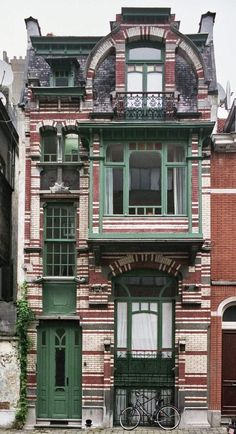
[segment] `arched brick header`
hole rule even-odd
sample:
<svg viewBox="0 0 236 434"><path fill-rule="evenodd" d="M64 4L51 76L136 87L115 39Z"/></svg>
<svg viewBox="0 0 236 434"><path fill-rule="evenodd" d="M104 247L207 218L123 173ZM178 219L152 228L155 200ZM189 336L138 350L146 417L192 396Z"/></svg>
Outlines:
<svg viewBox="0 0 236 434"><path fill-rule="evenodd" d="M53 120L44 120L46 121L41 121L37 124L36 129L37 132L39 132L42 128L43 130L48 129L57 128L57 121Z"/></svg>
<svg viewBox="0 0 236 434"><path fill-rule="evenodd" d="M99 42L90 55L87 64L86 71L87 85L93 79L96 69L104 58L108 56L112 49L120 51L122 35L123 33L123 42L132 42L140 40L147 40L163 42L165 43L168 39L170 33L175 34L176 36L176 47L183 52L185 57L192 63L198 76L201 77L204 73L204 63L200 54L188 38L173 27L167 30L160 27L149 26L141 25L122 30L117 28ZM116 45L115 34L120 30L119 41Z"/></svg>
<svg viewBox="0 0 236 434"><path fill-rule="evenodd" d="M152 268L158 271L163 271L172 275L176 276L176 277L180 275L180 270L181 264L179 264L175 261L171 259L160 254L150 253L140 253L138 254L130 254L125 256L111 264L109 267L113 276L116 276L123 273L139 268Z"/></svg>

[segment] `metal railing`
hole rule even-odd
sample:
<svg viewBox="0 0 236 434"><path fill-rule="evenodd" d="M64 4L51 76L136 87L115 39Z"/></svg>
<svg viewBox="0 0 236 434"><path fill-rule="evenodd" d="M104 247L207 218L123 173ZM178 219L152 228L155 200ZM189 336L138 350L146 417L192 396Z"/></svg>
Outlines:
<svg viewBox="0 0 236 434"><path fill-rule="evenodd" d="M114 114L118 119L137 120L173 120L176 116L177 108L176 101L174 96L174 92L155 92L157 93L149 92L118 92L112 102Z"/></svg>

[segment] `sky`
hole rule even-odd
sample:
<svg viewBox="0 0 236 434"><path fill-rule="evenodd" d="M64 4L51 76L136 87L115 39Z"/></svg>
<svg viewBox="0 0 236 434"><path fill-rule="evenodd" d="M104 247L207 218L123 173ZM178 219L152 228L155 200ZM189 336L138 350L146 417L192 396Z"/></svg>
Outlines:
<svg viewBox="0 0 236 434"><path fill-rule="evenodd" d="M233 94L232 99L236 97L236 49L235 34L236 12L236 0L1 0L0 47L0 56L2 60L2 52L6 51L9 58L25 56L26 50L26 31L24 19L32 16L38 20L43 37L49 32L59 37L64 35L71 36L104 36L110 32L110 21L114 21L116 14L120 12L122 7L170 7L172 12L180 22L180 32L185 33L198 33L201 15L209 11L216 13L214 29L214 39L217 75L217 80L226 90L226 84L229 80Z"/></svg>

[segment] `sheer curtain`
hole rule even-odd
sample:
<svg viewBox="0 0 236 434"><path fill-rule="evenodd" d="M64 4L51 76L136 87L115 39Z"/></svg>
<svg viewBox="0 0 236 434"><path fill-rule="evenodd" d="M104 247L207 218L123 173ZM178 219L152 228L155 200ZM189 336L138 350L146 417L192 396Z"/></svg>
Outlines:
<svg viewBox="0 0 236 434"><path fill-rule="evenodd" d="M174 197L174 213L177 214L183 214L184 212L184 204L185 196L184 198L185 193L184 184L184 169L182 168L174 168L173 171L173 177Z"/></svg>
<svg viewBox="0 0 236 434"><path fill-rule="evenodd" d="M113 168L106 168L106 180L105 178L106 186L106 206L105 206L107 215L108 214L113 214Z"/></svg>
<svg viewBox="0 0 236 434"><path fill-rule="evenodd" d="M138 313L133 313L132 318L132 350L137 351L153 351L157 350L157 330L158 326L157 321L157 314L146 312L136 312Z"/></svg>
<svg viewBox="0 0 236 434"><path fill-rule="evenodd" d="M127 303L125 302L119 302L117 305L117 348L120 349L126 349L127 347ZM118 355L122 355L122 351L118 351Z"/></svg>

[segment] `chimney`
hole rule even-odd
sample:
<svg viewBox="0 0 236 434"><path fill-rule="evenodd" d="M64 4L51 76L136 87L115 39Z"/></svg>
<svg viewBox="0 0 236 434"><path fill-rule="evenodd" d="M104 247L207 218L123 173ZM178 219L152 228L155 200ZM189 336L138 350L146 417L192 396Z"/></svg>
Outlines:
<svg viewBox="0 0 236 434"><path fill-rule="evenodd" d="M201 18L199 25L199 32L197 33L207 33L208 35L208 37L206 43L209 44L213 42L213 30L215 19L215 13L211 12L208 11L208 12L202 15Z"/></svg>
<svg viewBox="0 0 236 434"><path fill-rule="evenodd" d="M37 19L34 19L31 15L29 18L25 19L25 21L27 32L27 47L29 50L32 46L30 37L33 36L41 36L41 30Z"/></svg>

